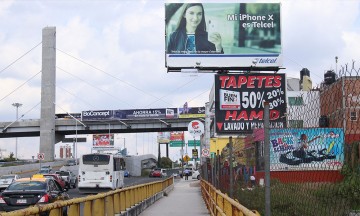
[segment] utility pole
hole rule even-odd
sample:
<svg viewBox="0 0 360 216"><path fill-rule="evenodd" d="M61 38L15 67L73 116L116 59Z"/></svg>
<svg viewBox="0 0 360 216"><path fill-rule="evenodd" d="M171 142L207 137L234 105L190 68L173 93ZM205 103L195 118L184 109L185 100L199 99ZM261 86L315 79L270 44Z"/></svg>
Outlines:
<svg viewBox="0 0 360 216"><path fill-rule="evenodd" d="M16 106L16 121L18 121L18 108L22 106L22 104L20 103L14 103L12 104L15 108ZM16 136L15 140L16 144L15 149L15 159L18 160L17 153L18 142L18 138Z"/></svg>

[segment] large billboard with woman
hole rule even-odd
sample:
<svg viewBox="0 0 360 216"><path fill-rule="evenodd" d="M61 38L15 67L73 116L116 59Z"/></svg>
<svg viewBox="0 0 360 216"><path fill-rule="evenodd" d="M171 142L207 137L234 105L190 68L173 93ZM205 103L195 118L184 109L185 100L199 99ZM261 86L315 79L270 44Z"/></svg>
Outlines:
<svg viewBox="0 0 360 216"><path fill-rule="evenodd" d="M165 31L166 37L166 65L169 71L179 69L196 67L205 69L220 68L251 68L272 69L282 66L281 46L280 3L172 3L165 4L166 27Z"/></svg>

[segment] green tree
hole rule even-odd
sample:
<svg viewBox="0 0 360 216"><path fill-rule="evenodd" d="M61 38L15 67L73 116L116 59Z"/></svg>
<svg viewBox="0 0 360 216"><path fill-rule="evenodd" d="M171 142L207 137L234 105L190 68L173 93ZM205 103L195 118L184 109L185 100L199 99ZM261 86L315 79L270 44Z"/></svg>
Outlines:
<svg viewBox="0 0 360 216"><path fill-rule="evenodd" d="M166 157L162 157L161 159L160 166L162 168L172 168L172 160L170 158Z"/></svg>

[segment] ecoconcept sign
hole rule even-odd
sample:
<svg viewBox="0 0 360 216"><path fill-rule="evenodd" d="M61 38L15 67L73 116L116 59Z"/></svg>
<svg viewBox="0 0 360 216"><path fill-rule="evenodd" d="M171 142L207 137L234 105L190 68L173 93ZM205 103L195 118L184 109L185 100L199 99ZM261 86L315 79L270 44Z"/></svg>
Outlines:
<svg viewBox="0 0 360 216"><path fill-rule="evenodd" d="M282 55L280 7L280 3L165 3L165 32L166 66L168 69L201 67L202 68L241 68L258 67L262 68L282 66ZM189 14L201 14L194 23ZM187 30L189 23L194 29L191 35Z"/></svg>
<svg viewBox="0 0 360 216"><path fill-rule="evenodd" d="M233 74L215 75L215 98L216 102L215 107L216 133L222 134L227 133L251 133L253 128L263 128L264 112L264 101L269 102L270 113L270 127L283 128L286 126L286 118L281 118L285 115L286 109L286 97L285 74L276 73L253 73L249 74Z"/></svg>
<svg viewBox="0 0 360 216"><path fill-rule="evenodd" d="M188 131L193 137L200 136L204 133L204 125L201 121L197 120L194 120L190 122L188 126Z"/></svg>

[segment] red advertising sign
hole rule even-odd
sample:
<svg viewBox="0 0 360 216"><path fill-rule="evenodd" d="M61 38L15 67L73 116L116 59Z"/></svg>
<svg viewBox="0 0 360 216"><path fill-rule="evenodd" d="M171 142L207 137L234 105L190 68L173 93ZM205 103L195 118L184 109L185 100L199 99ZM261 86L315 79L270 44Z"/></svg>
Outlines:
<svg viewBox="0 0 360 216"><path fill-rule="evenodd" d="M178 132L171 132L170 135L170 141L183 141L184 139L184 132L182 131Z"/></svg>
<svg viewBox="0 0 360 216"><path fill-rule="evenodd" d="M93 137L93 148L102 148L106 147L109 148L113 148L114 146L114 134L94 134Z"/></svg>
<svg viewBox="0 0 360 216"><path fill-rule="evenodd" d="M216 104L215 108L216 130L217 133L251 133L253 128L263 128L264 108L263 103L264 101L269 102L270 108L270 126L274 128L282 128L286 126L286 118L284 118L286 110L286 95L285 74L276 73L251 73L247 74L233 74L215 75L215 96Z"/></svg>

